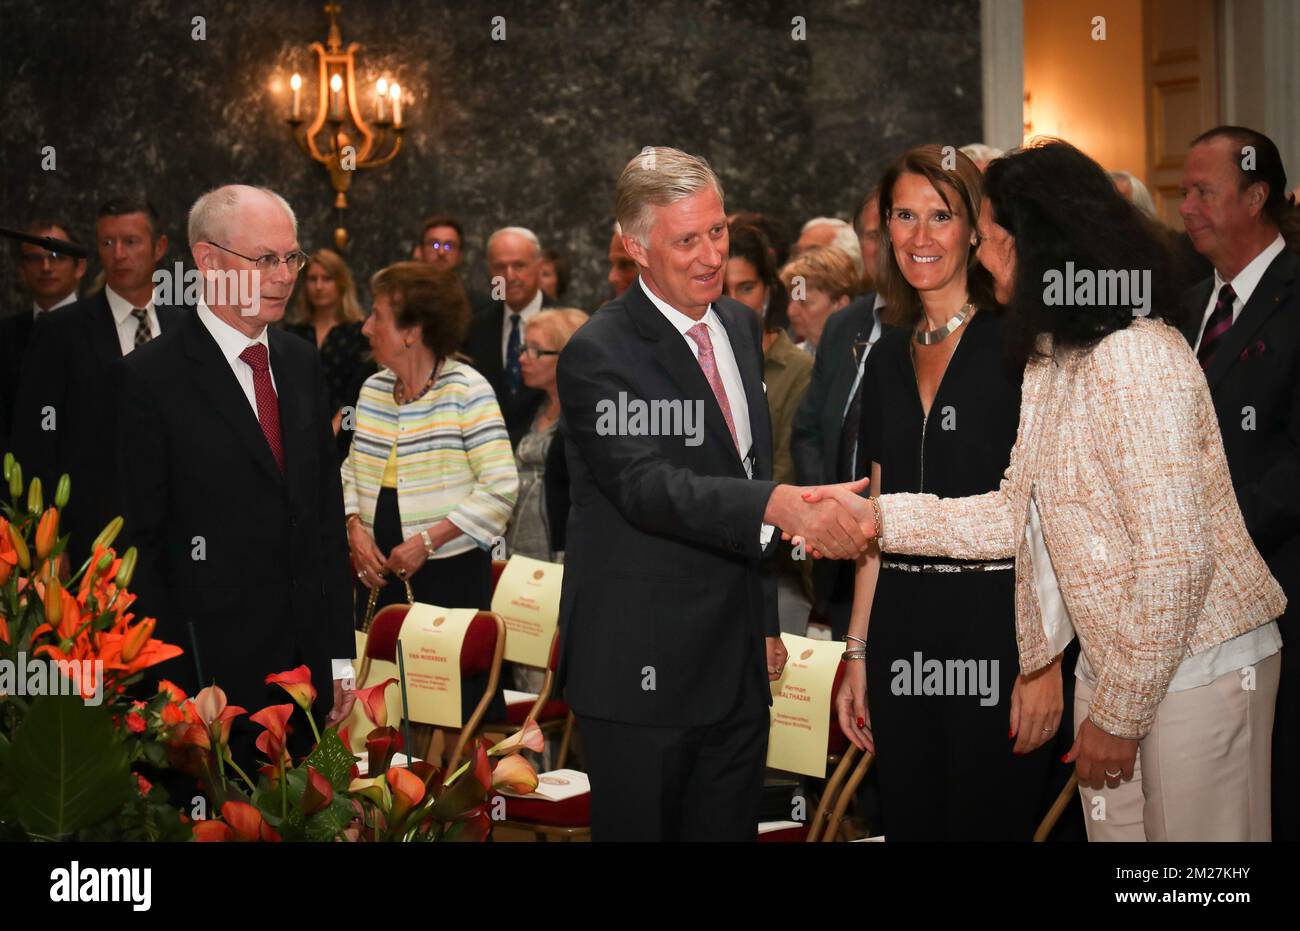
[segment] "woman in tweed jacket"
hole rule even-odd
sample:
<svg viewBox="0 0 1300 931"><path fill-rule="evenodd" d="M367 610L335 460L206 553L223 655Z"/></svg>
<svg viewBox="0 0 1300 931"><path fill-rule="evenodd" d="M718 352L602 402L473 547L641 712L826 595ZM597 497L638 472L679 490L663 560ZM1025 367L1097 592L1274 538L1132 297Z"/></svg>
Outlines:
<svg viewBox="0 0 1300 931"><path fill-rule="evenodd" d="M1017 441L999 490L959 500L914 494L884 495L857 507L885 552L973 559L1016 558L1017 641L1024 674L1043 668L1076 633L1082 649L1074 709L1076 740L1065 760L1076 762L1090 840L1268 840L1270 741L1280 659L1277 625L1286 599L1249 538L1233 491L1217 420L1202 370L1180 333L1144 314L1174 306L1158 232L1116 193L1101 167L1064 142L1051 141L996 160L988 167L979 254L1019 330L1017 350L1027 358ZM846 687L839 696L846 733L861 746L871 736L853 725L865 711L862 697ZM1124 294L1100 294L1122 275L1129 288Z"/></svg>
<svg viewBox="0 0 1300 931"><path fill-rule="evenodd" d="M406 601L403 581L409 581L417 601L452 608L488 608L492 591L491 546L504 534L518 491L518 477L504 422L492 388L477 371L451 357L464 335L469 305L460 281L421 263L401 262L378 272L371 281L374 305L363 331L382 370L365 381L356 405L354 441L341 469L350 550L359 581L358 618L364 613L369 589L379 589L378 606Z"/></svg>

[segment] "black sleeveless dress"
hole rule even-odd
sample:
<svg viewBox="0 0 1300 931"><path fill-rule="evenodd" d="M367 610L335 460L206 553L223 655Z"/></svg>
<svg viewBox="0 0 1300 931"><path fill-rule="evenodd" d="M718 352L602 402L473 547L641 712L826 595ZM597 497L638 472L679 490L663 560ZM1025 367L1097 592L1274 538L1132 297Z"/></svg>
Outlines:
<svg viewBox="0 0 1300 931"><path fill-rule="evenodd" d="M1026 756L1013 755L1009 729L1011 691L1019 671L1014 612L1014 570L1009 559L985 571L914 571L921 566L956 565L953 560L883 554L867 638L868 703L876 745L881 805L888 840L1031 840L1047 774L1051 742ZM923 412L910 347L911 329L890 332L876 344L865 367L861 440L862 460L881 465L881 493L923 492L951 498L995 491L1007 466L1018 428L1021 372L1010 366L1003 351L1002 322L994 312L980 311L966 324L940 383L928 417Z"/></svg>

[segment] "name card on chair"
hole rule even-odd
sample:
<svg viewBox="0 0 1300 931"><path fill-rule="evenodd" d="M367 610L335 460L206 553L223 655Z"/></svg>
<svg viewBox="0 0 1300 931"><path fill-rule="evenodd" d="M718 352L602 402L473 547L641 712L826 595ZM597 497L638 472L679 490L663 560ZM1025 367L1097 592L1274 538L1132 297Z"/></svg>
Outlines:
<svg viewBox="0 0 1300 931"><path fill-rule="evenodd" d="M461 683L460 657L466 633L477 612L473 609L450 609L417 603L412 605L401 627L400 638L405 667L407 696L410 720L417 723L459 728L462 724Z"/></svg>
<svg viewBox="0 0 1300 931"><path fill-rule="evenodd" d="M822 778L826 775L828 742L834 681L843 650L843 643L815 640L790 634L781 634L788 656L782 678L770 684L773 693L767 763L770 768Z"/></svg>
<svg viewBox="0 0 1300 931"><path fill-rule="evenodd" d="M554 634L558 623L563 565L516 555L511 557L496 586L490 609L502 617L507 629L504 658L508 661L543 669L547 667Z"/></svg>

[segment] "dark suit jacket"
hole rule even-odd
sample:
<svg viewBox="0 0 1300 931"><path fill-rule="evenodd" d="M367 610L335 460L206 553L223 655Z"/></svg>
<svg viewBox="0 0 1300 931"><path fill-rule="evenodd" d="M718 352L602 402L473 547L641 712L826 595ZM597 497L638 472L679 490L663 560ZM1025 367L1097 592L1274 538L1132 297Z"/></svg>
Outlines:
<svg viewBox="0 0 1300 931"><path fill-rule="evenodd" d="M791 447L798 482L804 486L849 481L862 476L841 474L837 467L839 459L839 445L845 410L856 373L852 348L855 340L869 338L874 321L872 310L877 295L870 291L828 317L814 362L811 382L793 421ZM836 576L848 563L831 560L819 560L812 565L813 585L817 610L825 613L835 586ZM893 327L883 327L881 332L888 332Z"/></svg>
<svg viewBox="0 0 1300 931"><path fill-rule="evenodd" d="M25 305L23 310L0 321L0 454L11 450L11 428L20 379L22 361L33 329L34 320L30 306Z"/></svg>
<svg viewBox="0 0 1300 931"><path fill-rule="evenodd" d="M778 532L765 548L759 543L762 518L773 489L770 419L762 386L761 332L756 314L726 297L713 304L727 331L744 385L753 438L754 480L748 479L715 397L690 347L636 284L575 332L559 359L558 376L572 500L568 525L560 622L562 655L557 680L577 713L628 724L689 727L717 722L734 709L748 675L768 694L763 637L779 635L774 574L761 570L760 561L774 551ZM689 447L682 436L602 435L599 404L618 403L620 393L644 401L703 401L705 420L702 444Z"/></svg>
<svg viewBox="0 0 1300 931"><path fill-rule="evenodd" d="M1239 317L1221 338L1206 373L1220 425L1232 481L1247 528L1255 544L1291 600L1300 597L1300 293L1297 281L1300 257L1286 249L1272 261ZM1213 276L1190 289L1185 295L1182 329L1189 342L1194 344L1214 285Z"/></svg>
<svg viewBox="0 0 1300 931"><path fill-rule="evenodd" d="M123 360L120 454L131 467L123 470L127 520L140 553L133 588L141 596L136 611L158 617L157 637L183 647L185 654L158 667L158 673L189 690L216 680L233 703L254 710L286 700L280 689L263 685L264 676L306 664L310 667L323 712L332 704L331 659L354 656L351 589L340 476L335 454L325 382L318 355L310 344L275 327L269 330L270 363L278 394L286 473L280 473L254 412L219 347L193 311L181 324Z"/></svg>
<svg viewBox="0 0 1300 931"><path fill-rule="evenodd" d="M118 333L106 295L103 291L75 303L40 315L35 322L23 365L13 424L13 444L26 476L40 476L49 501L60 474L69 473L72 485L71 499L61 519L61 531L73 534L68 548L76 567L89 553L89 545L108 522L122 512L116 457L116 364L123 358ZM178 326L185 312L179 308L156 307L162 337ZM47 430L47 408L52 412L54 429Z"/></svg>
<svg viewBox="0 0 1300 931"><path fill-rule="evenodd" d="M501 340L506 312L504 301L493 301L485 311L476 312L472 319L464 350L472 366L486 378L496 394L512 445L527 431L531 414L544 392L522 386L518 391L510 392L505 386L502 344ZM543 293L542 307L554 306L553 302Z"/></svg>

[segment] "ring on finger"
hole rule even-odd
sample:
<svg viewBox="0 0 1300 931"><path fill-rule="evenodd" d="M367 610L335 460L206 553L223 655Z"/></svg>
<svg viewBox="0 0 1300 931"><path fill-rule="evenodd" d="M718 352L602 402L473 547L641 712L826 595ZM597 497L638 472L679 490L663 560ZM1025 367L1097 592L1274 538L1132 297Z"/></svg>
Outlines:
<svg viewBox="0 0 1300 931"><path fill-rule="evenodd" d="M1113 772L1106 769L1105 774L1108 778L1117 779L1122 775L1122 771L1117 771Z"/></svg>

